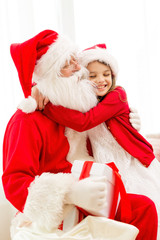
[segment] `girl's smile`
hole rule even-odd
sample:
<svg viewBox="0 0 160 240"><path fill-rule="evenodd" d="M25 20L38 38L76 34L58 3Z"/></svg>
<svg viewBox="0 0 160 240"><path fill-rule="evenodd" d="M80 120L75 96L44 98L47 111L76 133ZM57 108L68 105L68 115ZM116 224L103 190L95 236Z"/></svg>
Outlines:
<svg viewBox="0 0 160 240"><path fill-rule="evenodd" d="M110 89L112 85L112 74L111 70L109 66L103 63L96 61L95 61L88 64L87 68L89 71L89 78L92 82L96 90L96 94L99 96L103 96L107 94L107 93Z"/></svg>

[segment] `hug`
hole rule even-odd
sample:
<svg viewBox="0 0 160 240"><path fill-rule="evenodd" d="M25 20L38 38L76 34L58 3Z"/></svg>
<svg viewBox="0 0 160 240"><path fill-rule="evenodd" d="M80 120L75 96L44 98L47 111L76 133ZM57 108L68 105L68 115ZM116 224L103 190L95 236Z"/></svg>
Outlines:
<svg viewBox="0 0 160 240"><path fill-rule="evenodd" d="M4 137L3 150L3 173L2 180L6 197L11 204L17 209L17 213L12 222L11 229L11 240L25 239L29 240L54 239L93 239L154 240L158 239L158 230L160 214L160 164L154 155L152 146L139 132L138 120L130 117L130 109L127 99L127 95L123 87L117 85L118 67L116 59L109 53L105 44L98 44L81 51L68 39L51 30L45 30L25 42L11 45L11 55L17 70L19 78L25 98L19 105L17 110L8 123ZM130 206L130 214L126 215L123 211L123 197L118 201L113 219L93 214L93 210L98 212L106 207L107 203L106 199L110 197L106 184L107 176L90 176L78 181L71 172L76 159L82 162L91 161L100 164L109 164L114 162L126 193L126 198ZM76 208L79 216L83 213L76 224L65 231L63 225L66 219L68 225L71 221L71 214ZM133 112L136 119L137 113Z"/></svg>

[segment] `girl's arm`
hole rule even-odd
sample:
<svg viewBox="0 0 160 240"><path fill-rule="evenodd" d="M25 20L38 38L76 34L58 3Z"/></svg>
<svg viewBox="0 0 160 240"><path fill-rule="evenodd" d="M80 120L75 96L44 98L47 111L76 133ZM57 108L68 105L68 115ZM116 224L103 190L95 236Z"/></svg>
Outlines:
<svg viewBox="0 0 160 240"><path fill-rule="evenodd" d="M101 102L95 107L91 109L87 112L86 113L82 113L78 111L62 107L63 106L57 106L53 105L50 103L46 106L43 112L46 116L52 120L57 122L62 125L69 127L77 131L81 132L92 128L108 120L117 116L119 116L124 113L129 113L129 109L128 104L126 99L126 95L125 91L121 87L117 87L114 91L111 92L106 96L102 102Z"/></svg>

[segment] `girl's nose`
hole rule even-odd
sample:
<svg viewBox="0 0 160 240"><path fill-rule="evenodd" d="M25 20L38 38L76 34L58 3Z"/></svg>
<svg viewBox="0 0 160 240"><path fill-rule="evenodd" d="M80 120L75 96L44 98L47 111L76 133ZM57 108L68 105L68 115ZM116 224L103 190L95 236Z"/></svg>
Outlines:
<svg viewBox="0 0 160 240"><path fill-rule="evenodd" d="M105 78L103 76L99 76L97 80L98 80L99 83L105 82Z"/></svg>

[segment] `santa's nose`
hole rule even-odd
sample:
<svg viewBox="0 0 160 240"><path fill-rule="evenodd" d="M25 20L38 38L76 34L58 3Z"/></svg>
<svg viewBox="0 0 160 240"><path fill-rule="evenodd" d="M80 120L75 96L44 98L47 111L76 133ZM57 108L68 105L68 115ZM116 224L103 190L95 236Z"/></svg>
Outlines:
<svg viewBox="0 0 160 240"><path fill-rule="evenodd" d="M74 61L74 71L78 71L82 68L81 67L77 61Z"/></svg>
<svg viewBox="0 0 160 240"><path fill-rule="evenodd" d="M82 68L81 67L77 62L76 66L76 70L78 71Z"/></svg>

